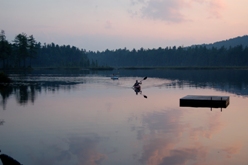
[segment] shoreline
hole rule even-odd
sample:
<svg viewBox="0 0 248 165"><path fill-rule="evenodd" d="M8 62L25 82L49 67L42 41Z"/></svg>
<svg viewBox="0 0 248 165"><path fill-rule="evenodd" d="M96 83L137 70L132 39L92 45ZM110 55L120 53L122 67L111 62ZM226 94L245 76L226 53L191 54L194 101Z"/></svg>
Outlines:
<svg viewBox="0 0 248 165"><path fill-rule="evenodd" d="M24 71L41 70L86 70L84 71L91 70L104 70L108 71L113 70L220 70L224 69L229 70L248 70L248 66L173 66L155 67L135 67L129 66L131 67L95 67L91 68L73 67L41 67L23 68L18 68L0 69L0 71L18 71L20 72Z"/></svg>

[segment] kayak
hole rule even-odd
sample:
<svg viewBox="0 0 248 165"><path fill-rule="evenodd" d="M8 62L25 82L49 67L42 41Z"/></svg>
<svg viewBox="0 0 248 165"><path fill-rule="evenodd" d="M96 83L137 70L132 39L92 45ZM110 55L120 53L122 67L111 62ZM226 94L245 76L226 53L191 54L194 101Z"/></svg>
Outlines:
<svg viewBox="0 0 248 165"><path fill-rule="evenodd" d="M139 85L135 85L137 86L133 86L134 90L136 91L140 91L141 90L141 86Z"/></svg>

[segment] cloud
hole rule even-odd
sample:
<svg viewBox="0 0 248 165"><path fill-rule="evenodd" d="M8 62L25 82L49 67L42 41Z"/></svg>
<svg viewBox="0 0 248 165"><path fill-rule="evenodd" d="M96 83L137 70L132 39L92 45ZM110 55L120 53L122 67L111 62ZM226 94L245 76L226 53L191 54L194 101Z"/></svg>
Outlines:
<svg viewBox="0 0 248 165"><path fill-rule="evenodd" d="M170 22L180 22L184 20L184 17L180 10L186 4L182 1L178 0L169 0L165 1L159 0L139 1L134 2L134 0L131 2L134 4L142 3L142 6L140 10L141 14L142 17L147 18L164 20Z"/></svg>
<svg viewBox="0 0 248 165"><path fill-rule="evenodd" d="M181 149L171 150L170 155L163 158L162 163L161 161L160 165L169 165L167 164L174 165L182 165L189 161L196 160L198 156L203 157L205 157L205 149L203 148L183 148Z"/></svg>
<svg viewBox="0 0 248 165"><path fill-rule="evenodd" d="M136 5L140 3L144 3L146 1L144 0L131 0L131 4L134 5Z"/></svg>
<svg viewBox="0 0 248 165"><path fill-rule="evenodd" d="M205 7L205 9L209 16L209 18L220 18L221 16L222 9L226 8L225 7L225 2L224 4L223 0L192 0L192 3L197 3Z"/></svg>
<svg viewBox="0 0 248 165"><path fill-rule="evenodd" d="M105 22L105 27L104 25L105 29L111 29L112 27L112 22L108 20Z"/></svg>
<svg viewBox="0 0 248 165"><path fill-rule="evenodd" d="M234 144L231 146L224 148L222 151L226 153L226 157L229 158L230 158L235 154L239 153L242 148L243 144L239 143L235 143L237 144Z"/></svg>
<svg viewBox="0 0 248 165"><path fill-rule="evenodd" d="M209 9L211 10L209 10L211 15L212 15L218 18L222 16L221 15L222 8L223 10L225 5L222 1L222 0L213 1L213 0L210 2Z"/></svg>
<svg viewBox="0 0 248 165"><path fill-rule="evenodd" d="M131 0L131 4L134 6L140 6L138 10L139 11L134 11L132 12L133 16L135 15L139 15L144 18L152 19L156 20L160 20L172 23L178 23L191 20L192 18L188 16L188 13L195 12L194 15L201 17L206 13L207 13L208 17L211 18L219 18L221 15L221 9L223 9L224 5L223 0L165 0ZM197 13L197 10L199 7L202 8L201 13Z"/></svg>

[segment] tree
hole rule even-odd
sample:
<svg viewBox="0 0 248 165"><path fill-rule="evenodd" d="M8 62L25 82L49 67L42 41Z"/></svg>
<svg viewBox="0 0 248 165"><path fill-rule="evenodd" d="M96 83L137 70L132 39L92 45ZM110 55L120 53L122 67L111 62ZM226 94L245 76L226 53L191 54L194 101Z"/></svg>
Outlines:
<svg viewBox="0 0 248 165"><path fill-rule="evenodd" d="M36 48L37 50L36 43L36 42L32 34L30 37L29 35L28 42L28 56L30 59L30 63L29 64L31 67L31 59L33 59L37 53Z"/></svg>
<svg viewBox="0 0 248 165"><path fill-rule="evenodd" d="M8 60L9 55L10 57L11 51L11 47L10 43L6 40L6 38L4 30L1 30L0 37L0 59L1 59L3 63L2 64L3 67L5 67L5 62L7 58Z"/></svg>
<svg viewBox="0 0 248 165"><path fill-rule="evenodd" d="M20 68L21 65L21 61L23 61L24 65L25 68L26 66L26 60L28 57L29 56L28 51L28 39L26 34L24 33L20 34L19 34L15 37L14 42L15 49L16 53L15 56L16 54L16 59Z"/></svg>

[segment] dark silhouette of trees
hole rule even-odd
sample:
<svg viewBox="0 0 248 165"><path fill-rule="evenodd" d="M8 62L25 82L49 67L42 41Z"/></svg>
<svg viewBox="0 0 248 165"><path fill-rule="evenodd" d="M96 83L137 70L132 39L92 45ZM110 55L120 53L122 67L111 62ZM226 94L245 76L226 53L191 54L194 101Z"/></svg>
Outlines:
<svg viewBox="0 0 248 165"><path fill-rule="evenodd" d="M29 35L28 42L28 48L29 52L28 50L28 56L30 60L29 65L30 67L31 65L31 60L35 58L35 56L37 53L36 41L35 40L32 34L30 37Z"/></svg>
<svg viewBox="0 0 248 165"><path fill-rule="evenodd" d="M73 46L67 45L60 46L53 43L49 44L44 43L44 45L36 41L33 35L27 36L27 34L23 33L16 35L15 39L13 40L13 44L9 43L6 39L5 33L2 29L0 36L0 59L2 68L27 68L27 60L29 60L28 68L32 66L37 67L91 67L89 66L98 67L97 60L89 60L84 49L81 50ZM8 64L5 62L8 61Z"/></svg>
<svg viewBox="0 0 248 165"><path fill-rule="evenodd" d="M98 52L89 51L87 52L83 49L79 50L76 46L64 45L60 46L54 43L48 44L44 43L43 45L34 39L33 35L28 36L24 33L18 34L15 38L12 44L7 41L5 35L5 33L2 29L0 36L0 59L2 68L27 68L27 60L29 59L28 67L34 66L35 67L79 67L86 68L90 67L94 68L101 67L176 67L225 67L248 66L248 46L242 44L228 47L224 45L216 47L207 45L196 45L188 47L178 46L169 47L154 49L144 49L144 48L129 50L125 48L121 49L111 50L107 49L101 52L97 51ZM235 41L244 38L237 38ZM226 42L230 43L232 42L228 41Z"/></svg>
<svg viewBox="0 0 248 165"><path fill-rule="evenodd" d="M42 47L40 43L36 46L37 52L35 60L34 58L32 63L34 66L43 67L81 67L85 68L90 66L90 62L85 52L85 50L81 50L73 46L67 45L60 46L53 43L49 44L44 44Z"/></svg>
<svg viewBox="0 0 248 165"><path fill-rule="evenodd" d="M23 60L23 64L25 68L26 66L26 60L28 57L28 39L26 34L24 33L20 34L18 34L15 38L13 42L14 42L13 47L14 45L15 57L15 58L17 62L17 66L20 67L21 67L21 63Z"/></svg>
<svg viewBox="0 0 248 165"><path fill-rule="evenodd" d="M18 34L15 38L13 42L14 42L12 46L13 52L13 56L14 58L12 59L15 67L22 67L21 65L21 61L23 64L24 69L25 67L26 69L26 61L29 57L29 66L31 66L31 60L35 58L35 56L37 53L37 49L36 42L33 36L34 35L32 35L28 37L27 36L25 33L21 33L23 34Z"/></svg>
<svg viewBox="0 0 248 165"><path fill-rule="evenodd" d="M5 67L6 65L6 61L9 57L11 53L11 47L10 43L6 40L5 32L2 30L1 29L0 38L0 59L2 62L2 66Z"/></svg>
<svg viewBox="0 0 248 165"><path fill-rule="evenodd" d="M154 49L146 49L142 48L138 50L133 49L132 52L126 49L108 50L101 52L87 52L88 58L92 60L97 60L99 66L125 67L129 67L133 66L138 67L169 67L173 66L184 67L216 67L231 66L229 67L238 66L248 66L248 48L241 45L236 46L227 48L223 46L219 48L214 47L210 48L210 49L203 45L198 46L186 47L185 48L181 46L177 47L170 47Z"/></svg>

